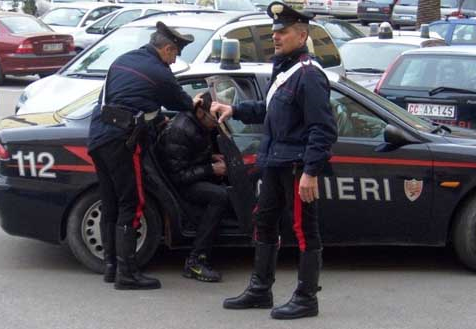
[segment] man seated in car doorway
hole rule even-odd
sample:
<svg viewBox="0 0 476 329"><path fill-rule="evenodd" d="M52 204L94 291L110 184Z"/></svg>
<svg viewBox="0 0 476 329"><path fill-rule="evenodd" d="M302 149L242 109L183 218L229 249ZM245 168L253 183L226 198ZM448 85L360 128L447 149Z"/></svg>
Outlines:
<svg viewBox="0 0 476 329"><path fill-rule="evenodd" d="M216 282L221 280L221 274L212 268L210 262L210 254L214 239L223 215L231 206L229 202L226 186L222 184L223 180L227 173L227 168L222 154L214 154L213 140L216 135L218 122L215 117L211 115L209 111L211 102L204 101L201 106L197 106L193 112L180 112L169 122L159 138L160 158L166 173L176 187L182 198L191 203L206 207L197 226L193 249L185 262L183 276L207 282ZM202 98L210 97L208 94Z"/></svg>

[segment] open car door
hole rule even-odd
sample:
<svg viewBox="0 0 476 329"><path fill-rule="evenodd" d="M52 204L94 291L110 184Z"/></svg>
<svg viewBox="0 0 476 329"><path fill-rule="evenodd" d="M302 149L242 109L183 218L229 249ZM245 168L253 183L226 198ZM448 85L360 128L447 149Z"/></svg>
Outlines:
<svg viewBox="0 0 476 329"><path fill-rule="evenodd" d="M230 185L229 192L230 199L242 231L247 234L252 234L252 215L253 209L256 203L256 197L254 189L243 160L242 154L235 142L228 128L225 124L220 124L217 141L220 152L224 155L227 166L227 174ZM207 81L212 100L225 104L230 105L236 104L245 99L246 99L246 94L236 82L232 78L224 76L211 76Z"/></svg>

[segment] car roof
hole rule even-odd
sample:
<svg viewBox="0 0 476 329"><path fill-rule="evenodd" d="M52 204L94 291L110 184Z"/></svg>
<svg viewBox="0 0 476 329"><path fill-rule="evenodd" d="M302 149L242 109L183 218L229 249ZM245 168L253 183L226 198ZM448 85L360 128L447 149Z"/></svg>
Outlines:
<svg viewBox="0 0 476 329"><path fill-rule="evenodd" d="M158 19L158 17L167 25L185 27L197 27L205 29L215 30L224 25L234 20L238 21L243 20L263 20L263 24L269 23L269 18L261 13L256 14L240 13L220 12L204 9L206 10L199 10L196 12L187 13L187 12L169 16L162 16L156 15L148 16L142 19L138 19L125 25L128 26L155 26Z"/></svg>
<svg viewBox="0 0 476 329"><path fill-rule="evenodd" d="M378 36L374 36L354 39L347 42L347 44L364 43L376 43L399 44L403 44L414 45L418 46L425 42L429 40L439 40L444 41L443 39L434 37L428 38L423 38L419 36L419 32L415 33L416 34L406 32L401 34L397 31L393 31L393 37L388 39L379 38Z"/></svg>
<svg viewBox="0 0 476 329"><path fill-rule="evenodd" d="M14 12L4 11L0 11L0 18L4 17L19 16L25 16L32 17L32 15L28 15L28 14Z"/></svg>
<svg viewBox="0 0 476 329"><path fill-rule="evenodd" d="M74 2L70 3L66 3L52 7L50 11L57 10L55 9L62 8L71 8L90 9L94 9L100 7L107 7L111 6L120 7L124 7L120 4L117 4L105 2Z"/></svg>
<svg viewBox="0 0 476 329"><path fill-rule="evenodd" d="M408 55L415 54L439 54L462 55L469 55L476 56L476 47L472 46L437 46L435 47L430 47L414 49L406 51L402 54Z"/></svg>
<svg viewBox="0 0 476 329"><path fill-rule="evenodd" d="M217 63L212 63L209 62L205 63L190 64L188 69L184 70L179 73L177 73L177 77L184 76L206 75L221 74L237 75L264 74L271 74L272 70L272 63L240 63L240 68L235 70L227 70L221 69ZM328 70L324 70L329 80L330 81L335 83L340 80L340 75L334 72Z"/></svg>
<svg viewBox="0 0 476 329"><path fill-rule="evenodd" d="M435 21L429 24L431 25L444 23L451 24L459 24L472 25L476 25L476 18L472 18L456 19L457 18L453 19L448 19Z"/></svg>

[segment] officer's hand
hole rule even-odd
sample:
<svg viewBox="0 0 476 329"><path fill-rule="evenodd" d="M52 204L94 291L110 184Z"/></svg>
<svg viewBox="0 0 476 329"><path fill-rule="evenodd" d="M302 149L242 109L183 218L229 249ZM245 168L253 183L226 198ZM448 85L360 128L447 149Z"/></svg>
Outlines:
<svg viewBox="0 0 476 329"><path fill-rule="evenodd" d="M305 173L303 173L300 180L299 185L299 194L302 201L305 202L309 203L317 199L318 199L318 185L317 176L311 176Z"/></svg>
<svg viewBox="0 0 476 329"><path fill-rule="evenodd" d="M227 170L226 163L223 161L217 161L212 164L213 171L214 175L222 177L221 176L226 176Z"/></svg>
<svg viewBox="0 0 476 329"><path fill-rule="evenodd" d="M220 114L218 122L222 123L233 115L233 110L231 106L229 105L222 104L217 102L212 102L212 104L210 110L211 114L215 116L218 114Z"/></svg>
<svg viewBox="0 0 476 329"><path fill-rule="evenodd" d="M203 100L201 97L202 97L203 93L198 93L198 94L194 96L193 100L193 104L194 108L196 108L200 106L202 106Z"/></svg>
<svg viewBox="0 0 476 329"><path fill-rule="evenodd" d="M224 155L222 154L213 154L212 156L212 160L213 162L220 161L224 161L225 159Z"/></svg>

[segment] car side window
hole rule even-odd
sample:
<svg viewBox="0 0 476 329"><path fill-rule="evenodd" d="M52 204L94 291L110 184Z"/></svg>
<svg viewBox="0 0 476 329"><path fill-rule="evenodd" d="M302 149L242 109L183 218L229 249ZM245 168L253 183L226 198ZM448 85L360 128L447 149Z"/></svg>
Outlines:
<svg viewBox="0 0 476 329"><path fill-rule="evenodd" d="M431 26L430 27L430 32L434 32L438 33L441 37L442 38L446 40L447 35L449 30L450 24L436 24Z"/></svg>
<svg viewBox="0 0 476 329"><path fill-rule="evenodd" d="M315 25L310 25L310 32L309 36L312 43L312 47L307 46L312 50L313 48L313 53L316 57L317 61L324 67L328 67L339 66L341 62L340 54L329 35L323 27Z"/></svg>
<svg viewBox="0 0 476 329"><path fill-rule="evenodd" d="M162 12L160 10L150 9L146 10L144 17L145 16L147 16L148 15L157 13Z"/></svg>
<svg viewBox="0 0 476 329"><path fill-rule="evenodd" d="M106 29L106 32L108 32L133 20L139 17L140 17L141 11L139 8L138 10L134 10L126 11L116 16L108 25Z"/></svg>
<svg viewBox="0 0 476 329"><path fill-rule="evenodd" d="M475 44L476 42L476 25L470 25L456 24L452 37L452 39L451 43L454 44Z"/></svg>
<svg viewBox="0 0 476 329"><path fill-rule="evenodd" d="M238 39L240 43L240 57L241 55L240 62L260 62L257 52L256 45L254 41L253 36L249 27L241 28L229 32L224 36L227 38Z"/></svg>
<svg viewBox="0 0 476 329"><path fill-rule="evenodd" d="M82 26L86 26L88 22L95 21L113 11L114 10L118 9L114 7L102 7L104 8L99 8L92 11L90 13L85 20Z"/></svg>
<svg viewBox="0 0 476 329"><path fill-rule="evenodd" d="M271 58L274 54L274 46L272 38L273 33L271 29L271 25L261 25L255 27L255 32L257 36L257 38L260 44L263 57L262 61L267 62L271 62Z"/></svg>
<svg viewBox="0 0 476 329"><path fill-rule="evenodd" d="M383 132L387 123L381 119L362 105L351 98L335 90L332 90L330 100L333 112L337 121L338 129L338 137L344 137L373 139L384 142Z"/></svg>
<svg viewBox="0 0 476 329"><path fill-rule="evenodd" d="M86 33L91 34L100 34L104 33L104 29L103 31L104 26L108 23L111 18L110 14L106 17L104 17L100 19L96 22L94 23L86 29Z"/></svg>

